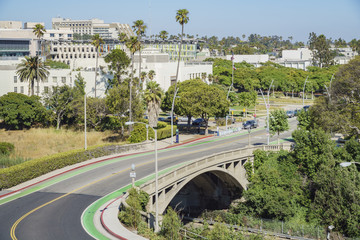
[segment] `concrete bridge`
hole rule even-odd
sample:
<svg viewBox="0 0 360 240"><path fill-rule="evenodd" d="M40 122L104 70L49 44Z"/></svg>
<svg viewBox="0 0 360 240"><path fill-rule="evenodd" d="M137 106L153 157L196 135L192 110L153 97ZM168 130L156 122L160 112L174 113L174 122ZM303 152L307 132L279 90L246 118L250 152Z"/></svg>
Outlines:
<svg viewBox="0 0 360 240"><path fill-rule="evenodd" d="M247 189L248 182L246 176L246 171L244 167L245 163L249 161L253 161L254 156L252 152L258 149L269 151L290 150L290 144L284 145L271 145L255 146L231 151L223 152L206 157L194 160L185 165L159 177L158 180L158 200L159 214L163 214L166 209L169 205L177 206L177 209L192 205L194 209L201 207L208 209L215 205L218 207L222 205L228 205L234 199L241 198L242 191ZM149 212L155 212L155 179L139 187L150 195L150 199L147 207Z"/></svg>

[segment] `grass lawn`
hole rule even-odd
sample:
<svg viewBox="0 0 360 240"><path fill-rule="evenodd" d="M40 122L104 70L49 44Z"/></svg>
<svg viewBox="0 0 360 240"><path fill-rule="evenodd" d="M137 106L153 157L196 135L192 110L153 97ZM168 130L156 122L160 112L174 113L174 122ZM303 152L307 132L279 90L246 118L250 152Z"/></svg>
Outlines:
<svg viewBox="0 0 360 240"><path fill-rule="evenodd" d="M19 157L27 159L32 159L61 152L63 152L75 149L80 149L84 147L84 132L68 130L57 130L53 128L43 129L37 128L33 128L29 130L22 130L6 131L3 129L0 130L0 142L9 142L15 145L15 152L13 157ZM87 145L90 146L99 145L110 142L106 140L114 136L115 134L111 132L87 132Z"/></svg>

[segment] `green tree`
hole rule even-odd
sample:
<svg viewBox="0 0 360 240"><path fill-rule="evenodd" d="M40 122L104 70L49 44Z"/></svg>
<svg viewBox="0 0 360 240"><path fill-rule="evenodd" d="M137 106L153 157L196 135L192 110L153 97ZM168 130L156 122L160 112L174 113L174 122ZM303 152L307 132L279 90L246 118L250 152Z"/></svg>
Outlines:
<svg viewBox="0 0 360 240"><path fill-rule="evenodd" d="M46 115L46 111L45 107L41 103L39 97L35 96L30 97L23 94L16 93L10 92L0 97L0 119L2 119L4 124L7 129L17 129L29 128L36 123L43 123Z"/></svg>
<svg viewBox="0 0 360 240"><path fill-rule="evenodd" d="M75 76L74 84L75 86L74 85L75 91L76 91L81 95L79 96L84 96L85 94L85 89L86 83L80 72Z"/></svg>
<svg viewBox="0 0 360 240"><path fill-rule="evenodd" d="M139 202L140 197L140 193L135 188L131 188L128 192L129 192L128 198L127 198L126 202L128 206L126 207L121 209L118 216L121 222L128 226L132 227L136 229L141 221L141 216L140 212L142 209L140 201Z"/></svg>
<svg viewBox="0 0 360 240"><path fill-rule="evenodd" d="M311 131L301 130L296 130L291 134L296 144L295 145L292 154L296 162L299 166L299 171L311 179L316 175L322 165L335 165L335 160L333 154L335 143L331 141L330 136L320 129L312 129Z"/></svg>
<svg viewBox="0 0 360 240"><path fill-rule="evenodd" d="M159 37L164 41L168 38L168 32L164 30L163 30L159 33Z"/></svg>
<svg viewBox="0 0 360 240"><path fill-rule="evenodd" d="M152 128L157 126L157 120L160 112L160 108L161 102L163 95L163 90L161 89L159 84L154 81L149 81L146 86L146 89L144 93L144 98L147 104L147 105L149 124Z"/></svg>
<svg viewBox="0 0 360 240"><path fill-rule="evenodd" d="M25 59L22 60L21 63L17 65L17 69L16 73L19 77L21 81L28 81L29 83L28 95L34 95L34 87L35 79L43 80L47 78L49 74L48 68L47 67L43 62L38 59L38 56L34 57L29 57L25 56Z"/></svg>
<svg viewBox="0 0 360 240"><path fill-rule="evenodd" d="M156 74L154 70L150 70L148 73L148 77L150 80L151 82L153 80Z"/></svg>
<svg viewBox="0 0 360 240"><path fill-rule="evenodd" d="M183 238L181 236L180 233L180 229L182 225L181 221L178 216L177 212L170 207L168 207L165 215L164 215L161 227L161 235L165 237L167 239L175 240L179 240Z"/></svg>
<svg viewBox="0 0 360 240"><path fill-rule="evenodd" d="M323 34L322 34L318 36L313 32L309 34L309 41L308 41L310 48L313 52L313 57L314 65L318 65L320 68L325 67L327 67L333 64L333 60L334 56L332 54L330 50L330 44L329 42Z"/></svg>
<svg viewBox="0 0 360 240"><path fill-rule="evenodd" d="M137 35L138 40L140 45L138 51L139 49L139 79L141 79L141 64L142 60L141 55L141 38L145 33L147 26L145 25L143 20L137 20L133 22L134 25L132 27L135 32Z"/></svg>
<svg viewBox="0 0 360 240"><path fill-rule="evenodd" d="M95 77L94 94L96 98L97 79L98 63L98 59L99 51L101 44L104 44L104 40L98 35L100 34L97 34L93 35L91 44L95 47L96 55L96 60L95 73Z"/></svg>
<svg viewBox="0 0 360 240"><path fill-rule="evenodd" d="M107 87L108 89L113 87L116 84L120 84L122 81L122 76L127 73L126 70L129 67L130 63L130 59L124 51L119 49L114 49L107 55L106 55L104 59L106 63L110 63L109 68L111 70L114 77L113 79L109 81L109 83Z"/></svg>
<svg viewBox="0 0 360 240"><path fill-rule="evenodd" d="M270 117L269 121L270 127L269 126L270 132L273 136L275 133L279 136L278 137L277 141L279 145L279 137L280 133L288 130L289 128L288 118L284 110L282 109L278 110L275 110L270 113Z"/></svg>
<svg viewBox="0 0 360 240"><path fill-rule="evenodd" d="M68 112L71 105L69 104L73 101L74 97L74 92L72 88L66 85L62 86L53 86L51 91L45 94L44 98L45 106L51 110L53 112L56 123L56 129L59 130L60 128L61 122L63 119L64 115Z"/></svg>
<svg viewBox="0 0 360 240"><path fill-rule="evenodd" d="M257 98L257 93L254 91L250 91L252 92L242 92L238 94L238 99L240 106L244 106L245 108L249 108L250 106L254 106L256 102Z"/></svg>

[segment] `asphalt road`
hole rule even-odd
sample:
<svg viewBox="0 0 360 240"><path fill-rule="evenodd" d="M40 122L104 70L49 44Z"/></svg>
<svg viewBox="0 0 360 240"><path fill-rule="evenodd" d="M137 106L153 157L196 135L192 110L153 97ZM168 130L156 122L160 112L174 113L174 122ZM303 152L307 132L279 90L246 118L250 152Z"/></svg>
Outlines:
<svg viewBox="0 0 360 240"><path fill-rule="evenodd" d="M46 239L53 240L76 239L93 239L85 231L81 224L81 214L88 206L101 197L110 193L130 183L129 173L132 162L136 165L137 180L154 173L154 153L150 152L126 157L120 157L108 164L99 164L98 168L90 167L88 171L82 170L84 172L33 193L0 205L0 240L12 239L41 240ZM245 147L248 143L248 134L236 134L231 136L218 138L212 138L204 140L201 144L194 144L158 151L159 166L159 170L161 170L182 162L202 157L224 151ZM251 132L251 142L254 144L265 144L267 141L264 129ZM282 134L280 138L288 138L291 134L291 130ZM295 119L289 120L293 129L296 123ZM274 137L270 141L274 141L278 138Z"/></svg>

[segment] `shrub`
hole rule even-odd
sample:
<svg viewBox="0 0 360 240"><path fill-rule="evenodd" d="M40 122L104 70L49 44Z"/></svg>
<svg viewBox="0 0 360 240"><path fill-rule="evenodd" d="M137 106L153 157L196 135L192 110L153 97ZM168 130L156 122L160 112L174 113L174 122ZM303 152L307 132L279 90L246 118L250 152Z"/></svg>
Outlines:
<svg viewBox="0 0 360 240"><path fill-rule="evenodd" d="M134 127L133 131L132 131L130 136L128 140L132 143L136 143L145 141L146 139L146 125L142 124L135 124ZM159 140L171 137L171 125L167 125L165 128L157 129L157 139ZM150 138L154 139L155 137L153 129L149 127L149 140ZM173 127L173 132L175 135L177 127L175 124Z"/></svg>
<svg viewBox="0 0 360 240"><path fill-rule="evenodd" d="M161 129L166 127L169 125L165 122L159 121L157 124L157 129Z"/></svg>
<svg viewBox="0 0 360 240"><path fill-rule="evenodd" d="M126 207L122 205L118 217L122 223L123 223L128 226L132 227L136 229L141 221L141 215L139 211L144 210L142 206L143 204L147 205L147 202L149 198L147 194L143 191L139 191L134 188L130 188L128 197L125 202L129 205ZM147 199L146 203L143 201Z"/></svg>
<svg viewBox="0 0 360 240"><path fill-rule="evenodd" d="M4 155L8 156L12 153L13 153L15 148L13 144L12 143L4 142L0 142L0 155Z"/></svg>

